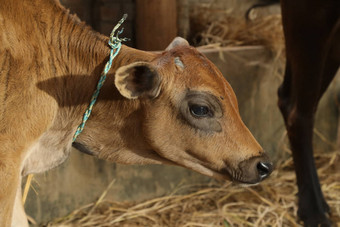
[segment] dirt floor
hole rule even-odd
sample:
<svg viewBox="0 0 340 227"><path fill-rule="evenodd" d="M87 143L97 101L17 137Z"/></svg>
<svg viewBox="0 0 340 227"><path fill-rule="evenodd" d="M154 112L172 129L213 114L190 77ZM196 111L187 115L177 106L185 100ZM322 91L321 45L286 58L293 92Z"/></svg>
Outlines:
<svg viewBox="0 0 340 227"><path fill-rule="evenodd" d="M256 186L246 187L231 183L208 185L179 186L172 194L138 203L118 203L105 200L107 189L97 201L80 208L67 216L52 221L46 226L130 226L222 226L226 227L233 226L302 226L296 217L297 207L297 190L293 168L292 160L288 159L278 166L270 178ZM315 155L319 175L325 197L331 208L331 219L336 226L340 226L340 150L328 153ZM185 194L180 193L184 191L189 192ZM112 186L113 182L108 187Z"/></svg>

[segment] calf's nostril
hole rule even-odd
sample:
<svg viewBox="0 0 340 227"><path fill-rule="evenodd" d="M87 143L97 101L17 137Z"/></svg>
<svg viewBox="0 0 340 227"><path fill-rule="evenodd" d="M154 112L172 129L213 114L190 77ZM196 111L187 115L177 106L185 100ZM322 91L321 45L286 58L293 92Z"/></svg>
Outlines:
<svg viewBox="0 0 340 227"><path fill-rule="evenodd" d="M259 175L262 181L263 178L264 179L269 176L272 171L272 164L270 163L260 162L257 164L257 168Z"/></svg>

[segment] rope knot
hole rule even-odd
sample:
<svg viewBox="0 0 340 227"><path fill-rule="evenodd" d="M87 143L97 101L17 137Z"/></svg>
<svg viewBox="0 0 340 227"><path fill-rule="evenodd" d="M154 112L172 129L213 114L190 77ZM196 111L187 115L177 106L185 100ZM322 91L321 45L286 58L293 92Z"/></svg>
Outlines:
<svg viewBox="0 0 340 227"><path fill-rule="evenodd" d="M129 38L119 38L118 36L123 33L124 29L124 28L118 31L116 35L115 34L118 28L123 24L126 19L128 15L126 14L123 15L123 16L117 24L113 29L110 35L110 38L108 43L111 48L114 49L118 48L119 44L120 46L122 42L124 42L130 40Z"/></svg>

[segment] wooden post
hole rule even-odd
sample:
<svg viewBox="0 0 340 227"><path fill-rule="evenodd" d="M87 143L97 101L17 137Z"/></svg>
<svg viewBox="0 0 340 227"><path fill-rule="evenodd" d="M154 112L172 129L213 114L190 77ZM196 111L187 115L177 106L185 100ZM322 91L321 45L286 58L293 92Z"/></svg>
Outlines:
<svg viewBox="0 0 340 227"><path fill-rule="evenodd" d="M190 28L190 21L189 4L189 0L182 0L177 2L177 7L178 17L177 15L178 21L177 25L178 27L178 35L186 39L187 39L189 34Z"/></svg>
<svg viewBox="0 0 340 227"><path fill-rule="evenodd" d="M164 50L177 35L177 21L176 0L136 0L136 45L138 49L147 50Z"/></svg>

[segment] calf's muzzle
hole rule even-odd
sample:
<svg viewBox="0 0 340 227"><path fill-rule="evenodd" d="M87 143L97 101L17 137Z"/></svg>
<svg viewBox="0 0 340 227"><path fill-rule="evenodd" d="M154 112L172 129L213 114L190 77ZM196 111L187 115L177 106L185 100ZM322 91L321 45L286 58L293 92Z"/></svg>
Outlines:
<svg viewBox="0 0 340 227"><path fill-rule="evenodd" d="M257 183L263 180L269 176L273 170L273 165L270 161L266 154L261 156L257 156L241 162L239 165L239 169L241 173L235 176L236 180L241 182L246 183L252 184Z"/></svg>

